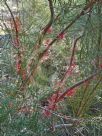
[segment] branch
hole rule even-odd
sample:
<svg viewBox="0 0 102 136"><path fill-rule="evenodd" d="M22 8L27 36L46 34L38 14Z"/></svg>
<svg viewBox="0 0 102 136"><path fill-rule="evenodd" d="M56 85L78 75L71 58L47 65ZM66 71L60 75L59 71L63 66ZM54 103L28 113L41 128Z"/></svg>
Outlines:
<svg viewBox="0 0 102 136"><path fill-rule="evenodd" d="M69 77L69 74L68 73L73 71L74 67L73 69L72 66L74 58L76 45L78 41L82 36L79 37L74 40L72 52L70 60L68 69L66 70L64 74L62 79L56 84L55 83L54 90L56 88L58 91L61 90L63 87L67 78ZM59 88L60 86L60 89Z"/></svg>
<svg viewBox="0 0 102 136"><path fill-rule="evenodd" d="M45 50L44 49L43 54L42 52L39 56L39 60L41 60L41 59L46 53L49 49L57 40L59 36L60 35L61 35L67 31L79 18L89 12L90 11L89 8L90 9L92 9L93 5L97 2L96 1L92 1L88 3L83 9L80 13L81 14L78 14L75 18L69 25L64 28L66 29L64 29L55 37L51 43L49 43L49 44ZM89 10L89 11L86 11L88 10Z"/></svg>
<svg viewBox="0 0 102 136"><path fill-rule="evenodd" d="M95 76L101 72L99 71L95 73L85 79L80 81L67 89L65 92L60 95L56 102L58 102L64 98L69 91L77 87L90 80Z"/></svg>

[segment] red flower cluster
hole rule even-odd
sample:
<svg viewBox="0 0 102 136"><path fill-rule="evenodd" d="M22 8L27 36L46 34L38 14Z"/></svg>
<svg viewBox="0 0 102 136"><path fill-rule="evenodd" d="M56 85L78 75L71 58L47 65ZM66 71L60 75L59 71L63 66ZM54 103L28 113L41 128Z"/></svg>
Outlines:
<svg viewBox="0 0 102 136"><path fill-rule="evenodd" d="M47 29L47 33L50 34L54 31L53 30L52 26Z"/></svg>
<svg viewBox="0 0 102 136"><path fill-rule="evenodd" d="M19 73L21 69L21 62L19 61L17 62L16 63L16 69L17 73Z"/></svg>
<svg viewBox="0 0 102 136"><path fill-rule="evenodd" d="M69 90L67 94L66 95L66 96L71 97L75 95L76 91L76 89L72 89L70 90Z"/></svg>
<svg viewBox="0 0 102 136"><path fill-rule="evenodd" d="M54 94L48 99L48 106L45 106L45 107L42 113L43 113L44 116L49 117L51 116L52 112L53 111L57 110L57 106L56 102L58 97L59 97L59 92L58 92Z"/></svg>
<svg viewBox="0 0 102 136"><path fill-rule="evenodd" d="M65 37L65 33L61 33L58 35L58 39L59 39L63 40Z"/></svg>

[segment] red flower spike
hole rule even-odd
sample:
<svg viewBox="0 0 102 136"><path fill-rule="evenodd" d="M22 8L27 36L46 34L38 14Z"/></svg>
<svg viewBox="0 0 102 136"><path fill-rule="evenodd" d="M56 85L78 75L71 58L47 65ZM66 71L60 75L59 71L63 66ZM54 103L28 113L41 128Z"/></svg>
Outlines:
<svg viewBox="0 0 102 136"><path fill-rule="evenodd" d="M19 63L16 64L16 69L17 73L19 73L21 69L21 64Z"/></svg>
<svg viewBox="0 0 102 136"><path fill-rule="evenodd" d="M16 72L19 73L21 69L21 57L19 56L17 56L16 61Z"/></svg>
<svg viewBox="0 0 102 136"><path fill-rule="evenodd" d="M49 117L50 117L52 113L50 112L57 110L57 105L55 103L51 104L50 105L50 102L48 106L45 106L45 110L44 108L42 112L44 116Z"/></svg>
<svg viewBox="0 0 102 136"><path fill-rule="evenodd" d="M68 91L68 94L67 92L66 96L71 97L75 95L76 91L75 89L70 89L72 90Z"/></svg>
<svg viewBox="0 0 102 136"><path fill-rule="evenodd" d="M60 33L58 36L58 39L63 40L65 38L65 34L64 33Z"/></svg>
<svg viewBox="0 0 102 136"><path fill-rule="evenodd" d="M49 34L51 34L53 32L53 28L51 27L49 27L46 32Z"/></svg>
<svg viewBox="0 0 102 136"><path fill-rule="evenodd" d="M51 116L51 113L53 111L57 110L58 107L57 107L56 103L57 99L59 96L59 92L57 92L57 93L52 95L49 99L48 102L48 106L45 106L45 109L43 111L44 116L49 117ZM50 112L50 111L51 111L51 112Z"/></svg>

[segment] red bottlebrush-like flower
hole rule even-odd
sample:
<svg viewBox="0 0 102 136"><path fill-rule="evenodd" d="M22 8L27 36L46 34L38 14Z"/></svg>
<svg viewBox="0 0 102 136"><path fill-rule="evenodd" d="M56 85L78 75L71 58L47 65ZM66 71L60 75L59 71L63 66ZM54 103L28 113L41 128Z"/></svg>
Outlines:
<svg viewBox="0 0 102 136"><path fill-rule="evenodd" d="M51 104L50 105L50 102L48 106L45 106L45 110L44 108L42 112L44 116L49 117L51 116L52 112L56 110L57 109L57 105L55 103Z"/></svg>
<svg viewBox="0 0 102 136"><path fill-rule="evenodd" d="M53 32L53 28L51 27L50 26L47 30L47 33L50 34Z"/></svg>
<svg viewBox="0 0 102 136"><path fill-rule="evenodd" d="M58 36L58 40L59 39L63 40L65 38L65 34L64 33L60 33Z"/></svg>
<svg viewBox="0 0 102 136"><path fill-rule="evenodd" d="M57 108L57 106L56 101L59 95L59 91L58 93L54 94L49 98L48 102L48 106L45 106L45 109L43 111L44 116L49 117L51 116L51 112L56 110Z"/></svg>
<svg viewBox="0 0 102 136"><path fill-rule="evenodd" d="M17 73L19 73L21 69L21 63L18 62L16 65L16 69Z"/></svg>
<svg viewBox="0 0 102 136"><path fill-rule="evenodd" d="M75 95L76 91L75 89L71 89L71 91L70 89L66 95L67 96L71 97Z"/></svg>

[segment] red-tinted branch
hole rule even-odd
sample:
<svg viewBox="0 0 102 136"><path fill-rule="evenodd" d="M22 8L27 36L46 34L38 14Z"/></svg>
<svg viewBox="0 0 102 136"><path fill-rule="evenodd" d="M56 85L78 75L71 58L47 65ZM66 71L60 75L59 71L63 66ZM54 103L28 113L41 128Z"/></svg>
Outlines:
<svg viewBox="0 0 102 136"><path fill-rule="evenodd" d="M75 39L72 51L71 59L70 60L69 67L65 73L61 81L62 82L63 82L67 75L67 74L71 69L74 58L76 45L78 41L82 36L79 37Z"/></svg>
<svg viewBox="0 0 102 136"><path fill-rule="evenodd" d="M64 98L69 91L77 87L90 80L94 78L93 77L97 75L97 73L98 75L100 71L99 71L95 73L85 79L80 81L67 89L64 93L61 94L57 100L57 102L58 102Z"/></svg>

